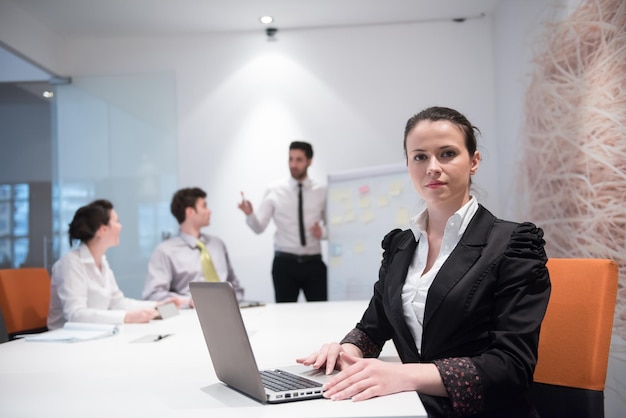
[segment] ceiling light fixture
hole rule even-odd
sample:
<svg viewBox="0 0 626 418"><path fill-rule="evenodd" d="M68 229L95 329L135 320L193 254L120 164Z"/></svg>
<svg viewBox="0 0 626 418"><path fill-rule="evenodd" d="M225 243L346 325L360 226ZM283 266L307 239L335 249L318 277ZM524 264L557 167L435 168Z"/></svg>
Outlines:
<svg viewBox="0 0 626 418"><path fill-rule="evenodd" d="M265 24L269 24L273 22L273 17L269 16L263 16L259 19L261 23Z"/></svg>
<svg viewBox="0 0 626 418"><path fill-rule="evenodd" d="M47 99L51 99L54 95L55 94L51 91L50 91L47 90L42 93L43 97Z"/></svg>
<svg viewBox="0 0 626 418"><path fill-rule="evenodd" d="M265 29L266 33L268 42L269 41L274 41L276 40L275 36L278 31L278 29L273 27L269 27Z"/></svg>

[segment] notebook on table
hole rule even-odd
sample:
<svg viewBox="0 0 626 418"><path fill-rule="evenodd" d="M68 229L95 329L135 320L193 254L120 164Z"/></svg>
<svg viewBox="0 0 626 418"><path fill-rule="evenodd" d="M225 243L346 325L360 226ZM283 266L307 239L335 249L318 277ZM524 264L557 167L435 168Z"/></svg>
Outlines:
<svg viewBox="0 0 626 418"><path fill-rule="evenodd" d="M191 282L190 288L195 307L214 369L218 379L227 385L263 403L278 403L301 400L321 398L323 393L322 384L328 377L323 372L298 365L293 367L272 369L259 371L249 340L234 291L228 282Z"/></svg>

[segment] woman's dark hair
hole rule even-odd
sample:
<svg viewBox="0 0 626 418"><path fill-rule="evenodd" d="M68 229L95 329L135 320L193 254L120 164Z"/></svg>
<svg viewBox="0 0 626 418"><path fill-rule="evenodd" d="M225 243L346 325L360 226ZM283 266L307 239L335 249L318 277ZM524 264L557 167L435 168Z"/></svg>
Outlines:
<svg viewBox="0 0 626 418"><path fill-rule="evenodd" d="M109 224L110 218L110 213L113 208L113 204L109 201L104 199L100 199L92 202L85 206L79 208L74 215L73 219L69 225L69 241L70 247L76 240L85 243L93 239L100 226Z"/></svg>
<svg viewBox="0 0 626 418"><path fill-rule="evenodd" d="M186 188L178 190L174 195L171 202L170 209L173 216L174 216L180 225L185 221L185 210L188 206L195 209L198 198L206 198L207 195L205 191L197 187L195 188Z"/></svg>
<svg viewBox="0 0 626 418"><path fill-rule="evenodd" d="M477 149L476 133L480 134L480 130L471 124L467 118L462 114L454 109L443 107L430 107L418 113L410 118L407 122L404 134L404 149L405 157L407 157L406 141L409 133L418 123L425 120L432 121L447 121L457 126L463 133L465 140L465 144L470 156L473 156Z"/></svg>

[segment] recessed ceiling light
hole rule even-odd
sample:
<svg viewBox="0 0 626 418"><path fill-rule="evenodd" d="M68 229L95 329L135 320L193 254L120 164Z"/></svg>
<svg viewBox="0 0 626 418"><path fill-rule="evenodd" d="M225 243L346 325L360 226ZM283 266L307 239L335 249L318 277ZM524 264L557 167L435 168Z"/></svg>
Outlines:
<svg viewBox="0 0 626 418"><path fill-rule="evenodd" d="M273 17L269 16L263 16L259 19L262 23L267 24L272 23L273 21Z"/></svg>
<svg viewBox="0 0 626 418"><path fill-rule="evenodd" d="M50 99L51 98L55 95L54 94L52 91L44 91L42 94L44 98Z"/></svg>

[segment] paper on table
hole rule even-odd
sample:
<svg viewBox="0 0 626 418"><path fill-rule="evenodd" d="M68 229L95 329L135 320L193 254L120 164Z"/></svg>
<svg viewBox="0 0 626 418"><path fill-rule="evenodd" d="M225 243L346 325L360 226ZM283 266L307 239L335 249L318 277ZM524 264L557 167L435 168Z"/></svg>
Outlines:
<svg viewBox="0 0 626 418"><path fill-rule="evenodd" d="M81 323L75 322L66 322L63 328L53 330L38 334L29 335L25 337L25 341L40 342L76 342L108 337L116 334L120 331L118 325L112 324Z"/></svg>

